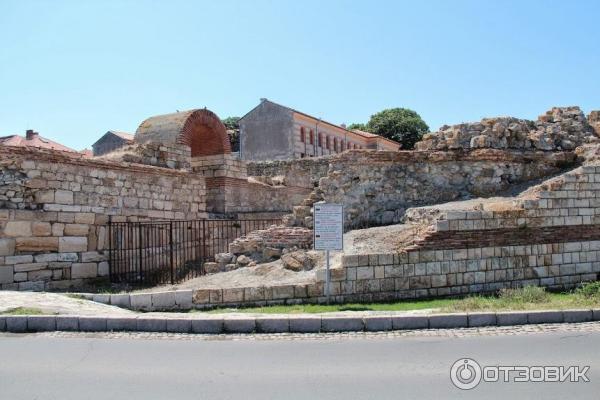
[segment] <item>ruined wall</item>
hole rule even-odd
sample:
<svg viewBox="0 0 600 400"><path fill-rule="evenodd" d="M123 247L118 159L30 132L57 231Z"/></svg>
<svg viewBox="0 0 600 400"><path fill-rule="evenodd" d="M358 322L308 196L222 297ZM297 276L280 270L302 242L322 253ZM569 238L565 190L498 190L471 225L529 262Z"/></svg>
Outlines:
<svg viewBox="0 0 600 400"><path fill-rule="evenodd" d="M265 177L278 179L284 184L291 184L295 186L311 189L318 185L319 178L326 176L329 168L329 164L331 157L319 157L317 158L307 158L294 160L280 161L248 162L247 167L248 175L254 177Z"/></svg>
<svg viewBox="0 0 600 400"><path fill-rule="evenodd" d="M61 152L22 148L0 147L0 283L2 289L36 290L57 289L82 285L84 279L108 276L106 223L111 215L115 221L147 219L193 219L205 217L205 183L203 178L180 171L141 165L90 159Z"/></svg>
<svg viewBox="0 0 600 400"><path fill-rule="evenodd" d="M597 136L579 107L555 107L538 117L537 121L532 121L510 117L485 118L479 122L471 123L466 123L450 126L445 125L437 132L425 135L422 140L415 145L416 150L444 150L486 148L554 151L573 150L577 147L592 140L597 140Z"/></svg>
<svg viewBox="0 0 600 400"><path fill-rule="evenodd" d="M257 213L265 215L274 213L278 216L283 212L290 212L294 205L298 204L309 194L311 189L296 184L294 180L285 183L268 181L259 177L253 177L249 179L246 162L229 155L217 155L198 158L193 158L191 163L193 172L201 175L206 179L207 191L207 212L229 215L247 215Z"/></svg>
<svg viewBox="0 0 600 400"><path fill-rule="evenodd" d="M400 222L407 208L444 202L474 196L488 196L509 189L512 185L552 175L576 161L575 154L568 152L555 153L507 151L484 149L471 151L422 152L416 151L384 152L350 151L331 159L328 175L320 180L319 186L301 206L295 207L290 223L312 225L311 206L315 201L323 200L327 202L344 204L346 228L353 228L388 224Z"/></svg>

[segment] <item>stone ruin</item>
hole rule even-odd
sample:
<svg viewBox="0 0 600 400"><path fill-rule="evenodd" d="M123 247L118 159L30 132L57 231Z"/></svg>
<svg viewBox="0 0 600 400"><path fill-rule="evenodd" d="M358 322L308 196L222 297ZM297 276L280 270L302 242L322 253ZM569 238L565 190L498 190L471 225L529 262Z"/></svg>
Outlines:
<svg viewBox="0 0 600 400"><path fill-rule="evenodd" d="M508 117L486 118L476 123L465 123L451 126L443 125L438 132L425 135L422 140L416 144L416 150L446 150L486 148L555 151L570 151L583 144L599 140L591 124L597 122L598 115L596 111L591 113L589 122L579 107L555 107L533 121Z"/></svg>
<svg viewBox="0 0 600 400"><path fill-rule="evenodd" d="M413 241L396 253L344 255L342 270L334 272L334 292L337 300L364 301L442 295L491 290L511 282L566 286L593 276L600 260L583 265L572 257L594 260L597 243L596 232L596 185L597 173L594 161L600 159L598 136L600 112L592 112L587 119L578 107L554 108L533 122L508 117L485 119L478 123L456 125L425 136L414 151L384 152L353 150L331 157L288 161L250 163L239 160L229 153L218 118L205 109L150 118L141 124L133 146L101 158L89 159L53 151L0 148L0 284L2 289L45 290L73 288L108 274L107 233L106 226L109 216L117 221L284 216L284 224L252 232L241 238L225 237L231 244L228 253L219 254L206 267L209 273L224 272L282 258L286 268L295 271L312 270L315 262L305 250L312 246L312 205L318 201L344 203L346 230L407 222L419 227ZM457 213L416 209L441 203L505 194L518 187L527 187L561 173L565 183L537 193L560 192L519 199L502 209L463 210ZM323 295L322 272L317 271L317 280L311 287L282 289L286 299L318 301ZM223 290L217 303L205 292L198 294L196 303L208 305L231 303ZM242 291L242 302L278 300L266 294L260 298ZM524 223L546 240L526 238L521 230ZM497 265L514 279L502 281L502 274L489 273ZM492 246L489 238L504 238L506 245ZM526 260L525 255L543 255L542 259ZM580 225L585 225L587 238L580 235ZM561 239L579 243L579 250ZM560 232L560 222L571 227ZM512 248L504 257L502 247ZM585 161L583 169L575 169Z"/></svg>

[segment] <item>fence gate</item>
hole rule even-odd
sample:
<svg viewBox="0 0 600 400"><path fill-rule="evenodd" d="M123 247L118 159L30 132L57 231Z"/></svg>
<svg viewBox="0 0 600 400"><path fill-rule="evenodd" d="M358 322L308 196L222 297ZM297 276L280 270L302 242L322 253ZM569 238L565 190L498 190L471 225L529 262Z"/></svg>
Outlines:
<svg viewBox="0 0 600 400"><path fill-rule="evenodd" d="M204 262L214 261L215 254L228 251L228 245L237 238L255 230L262 229L281 222L281 219L225 220L207 220L183 220L166 221L126 222L109 222L109 269L111 282L147 285L172 284L194 278L204 274Z"/></svg>

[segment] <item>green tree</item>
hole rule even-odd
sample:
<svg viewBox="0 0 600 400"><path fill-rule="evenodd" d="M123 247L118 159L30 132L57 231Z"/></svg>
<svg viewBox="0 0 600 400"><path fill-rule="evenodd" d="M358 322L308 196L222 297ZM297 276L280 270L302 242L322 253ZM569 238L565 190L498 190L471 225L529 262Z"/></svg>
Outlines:
<svg viewBox="0 0 600 400"><path fill-rule="evenodd" d="M222 122L228 130L235 130L239 129L239 121L240 117L228 117L224 119L222 119Z"/></svg>
<svg viewBox="0 0 600 400"><path fill-rule="evenodd" d="M403 108L394 108L384 110L373 115L367 124L359 123L352 123L347 128L351 130L356 129L380 135L398 142L402 144L402 149L413 149L416 142L420 140L424 134L428 132L429 128L419 115L419 114L412 110Z"/></svg>
<svg viewBox="0 0 600 400"><path fill-rule="evenodd" d="M366 125L367 131L393 140L402 144L402 149L413 149L415 145L429 129L428 125L424 122L417 112L404 108L391 108L379 112L371 116L369 121Z"/></svg>
<svg viewBox="0 0 600 400"><path fill-rule="evenodd" d="M347 129L352 130L356 130L367 131L367 127L366 124L360 123L353 123L349 125L348 125Z"/></svg>

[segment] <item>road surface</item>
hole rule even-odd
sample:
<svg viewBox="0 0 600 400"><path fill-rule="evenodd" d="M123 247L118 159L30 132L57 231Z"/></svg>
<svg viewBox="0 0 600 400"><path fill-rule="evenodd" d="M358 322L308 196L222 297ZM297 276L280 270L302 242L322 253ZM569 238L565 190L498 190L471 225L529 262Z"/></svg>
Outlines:
<svg viewBox="0 0 600 400"><path fill-rule="evenodd" d="M79 399L145 399L409 399L486 398L507 399L528 398L561 399L568 398L597 399L600 386L600 328L589 331L561 331L523 334L421 335L384 337L380 335L316 336L281 336L267 340L250 337L237 340L218 338L214 340L199 339L183 335L176 337L126 336L71 334L0 334L0 399ZM474 389L466 391L455 388L449 378L451 366L458 358L469 357L485 365L590 365L589 383L482 383Z"/></svg>

